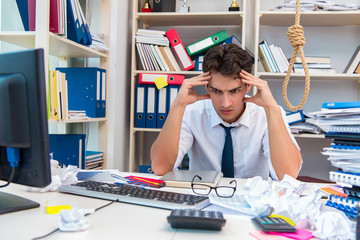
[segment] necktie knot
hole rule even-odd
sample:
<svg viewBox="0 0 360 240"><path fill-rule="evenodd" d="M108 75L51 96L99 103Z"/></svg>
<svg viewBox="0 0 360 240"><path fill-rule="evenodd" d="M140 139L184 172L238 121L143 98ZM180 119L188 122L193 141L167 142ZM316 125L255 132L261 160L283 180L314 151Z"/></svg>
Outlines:
<svg viewBox="0 0 360 240"><path fill-rule="evenodd" d="M222 124L219 125L224 128L226 135L227 136L231 135L231 129L235 127L227 127Z"/></svg>

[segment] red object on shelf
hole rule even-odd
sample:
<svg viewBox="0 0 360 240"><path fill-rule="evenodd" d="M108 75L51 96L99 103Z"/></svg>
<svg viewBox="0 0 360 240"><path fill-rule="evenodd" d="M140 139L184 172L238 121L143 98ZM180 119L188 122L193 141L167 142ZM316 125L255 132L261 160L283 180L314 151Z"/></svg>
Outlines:
<svg viewBox="0 0 360 240"><path fill-rule="evenodd" d="M142 8L142 10L140 11L145 12L153 12L153 9L149 8Z"/></svg>

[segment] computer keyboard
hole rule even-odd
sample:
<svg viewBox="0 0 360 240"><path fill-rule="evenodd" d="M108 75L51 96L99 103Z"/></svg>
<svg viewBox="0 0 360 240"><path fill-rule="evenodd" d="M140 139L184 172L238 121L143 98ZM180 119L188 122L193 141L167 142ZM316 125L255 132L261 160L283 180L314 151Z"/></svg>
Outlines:
<svg viewBox="0 0 360 240"><path fill-rule="evenodd" d="M59 190L61 192L74 194L88 197L92 197L110 200L117 200L121 202L165 209L179 209L184 208L201 209L211 204L208 197L191 194L186 194L167 191L157 190L124 184L113 184L90 181L86 181L70 185L65 185L60 187Z"/></svg>

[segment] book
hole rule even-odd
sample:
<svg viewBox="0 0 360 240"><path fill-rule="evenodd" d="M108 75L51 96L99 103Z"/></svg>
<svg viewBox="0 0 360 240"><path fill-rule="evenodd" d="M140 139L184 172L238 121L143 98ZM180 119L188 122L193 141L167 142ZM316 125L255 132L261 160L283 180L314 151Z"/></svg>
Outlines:
<svg viewBox="0 0 360 240"><path fill-rule="evenodd" d="M199 180L198 177L194 182L201 184L205 184L210 186L213 187L217 186L218 184L221 180L223 176L223 173L219 171L210 171L202 170L198 171L194 170L175 170L170 172L169 172L162 177L161 176L160 180L165 181L165 185L171 187L176 187L191 188L191 184L192 180L196 174L197 175L199 176L203 179Z"/></svg>
<svg viewBox="0 0 360 240"><path fill-rule="evenodd" d="M331 64L331 59L330 57L320 56L305 56L305 59L307 63L318 63ZM299 56L295 58L295 63L301 63L302 61L300 56Z"/></svg>
<svg viewBox="0 0 360 240"><path fill-rule="evenodd" d="M348 102L325 102L322 104L322 108L332 109L349 108L359 108L360 106L360 101L350 101Z"/></svg>
<svg viewBox="0 0 360 240"><path fill-rule="evenodd" d="M360 61L360 44L356 49L354 53L350 59L346 67L345 68L344 73L351 74L355 71Z"/></svg>

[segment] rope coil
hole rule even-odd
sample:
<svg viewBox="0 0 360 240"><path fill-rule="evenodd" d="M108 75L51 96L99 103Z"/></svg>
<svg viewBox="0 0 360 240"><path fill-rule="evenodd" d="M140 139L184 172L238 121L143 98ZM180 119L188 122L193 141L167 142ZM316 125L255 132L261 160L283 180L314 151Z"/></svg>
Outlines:
<svg viewBox="0 0 360 240"><path fill-rule="evenodd" d="M304 54L303 47L305 44L305 40L303 28L300 24L300 0L296 0L296 6L295 25L288 28L287 36L288 36L291 45L294 49L292 57L290 61L289 65L284 82L282 92L284 101L287 106L292 110L300 110L305 104L308 97L309 92L310 88L310 76ZM287 89L290 77L296 57L299 52L305 73L305 86L303 98L298 106L293 106L289 101L287 95Z"/></svg>

